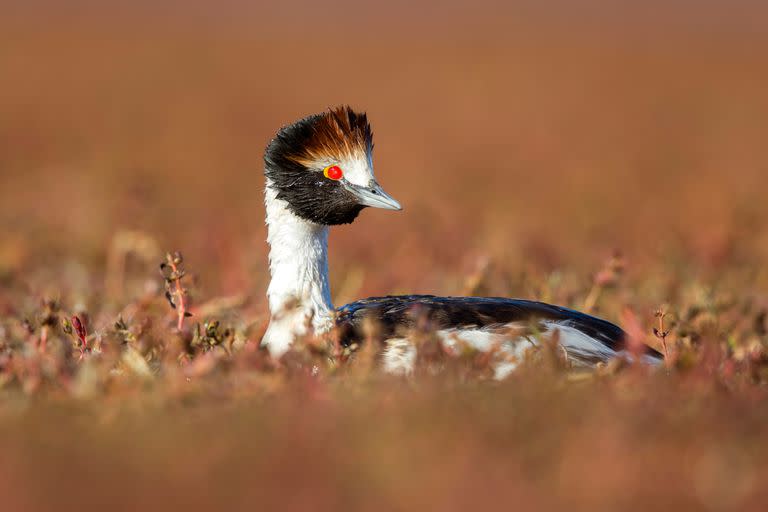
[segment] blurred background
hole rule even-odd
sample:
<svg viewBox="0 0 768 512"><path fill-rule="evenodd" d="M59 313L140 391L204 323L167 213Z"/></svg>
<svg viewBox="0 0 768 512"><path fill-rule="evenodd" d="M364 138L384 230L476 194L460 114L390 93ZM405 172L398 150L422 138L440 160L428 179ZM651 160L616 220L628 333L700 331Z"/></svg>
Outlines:
<svg viewBox="0 0 768 512"><path fill-rule="evenodd" d="M768 4L758 1L445 0L433 3L287 0L268 4L238 0L145 1L5 0L0 7L0 503L2 510L58 510L240 509L467 510L513 504L523 510L764 510L768 491L766 385L768 381L768 200ZM404 205L402 213L366 210L353 225L334 228L331 235L331 278L335 304L374 294L413 292L521 296L590 310L654 342L655 309L669 310L670 341L681 349L668 374L612 366L586 378L539 364L504 383L480 385L489 361L450 366L445 379L389 380L353 365L309 375L304 360L277 365L256 349L267 318L265 295L268 280L263 201L263 149L281 125L341 103L368 112L375 132L375 171L384 188ZM194 316L179 334L156 266L172 250L184 252ZM230 346L191 347L194 332L211 317L236 334ZM93 344L104 350L82 355L60 320L82 316Z"/></svg>
<svg viewBox="0 0 768 512"><path fill-rule="evenodd" d="M268 4L240 1L143 2L49 1L4 2L0 19L0 272L28 268L57 269L34 282L42 294L55 274L58 287L75 287L84 273L91 285L105 283L110 249L133 236L155 248L182 250L205 296L249 292L260 301L267 282L262 163L263 148L281 125L342 102L369 113L376 134L375 167L381 184L405 206L402 213L366 211L354 225L334 229L331 240L331 269L337 303L366 294L407 291L460 293L462 275L489 261L502 278L486 292L529 296L541 292L512 277L518 273L540 277L561 269L585 280L617 249L629 260L629 276L660 263L715 282L726 260L736 269L750 268L749 281L767 282L755 266L768 256L765 137L768 129L768 39L766 9L761 2L506 2L489 0L419 3L400 1L382 3L290 1ZM664 288L647 302L666 300Z"/></svg>

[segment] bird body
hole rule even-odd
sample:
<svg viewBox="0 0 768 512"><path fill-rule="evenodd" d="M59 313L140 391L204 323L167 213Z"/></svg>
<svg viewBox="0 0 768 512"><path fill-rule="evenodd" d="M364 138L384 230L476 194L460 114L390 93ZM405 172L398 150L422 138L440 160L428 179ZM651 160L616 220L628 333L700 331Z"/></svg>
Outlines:
<svg viewBox="0 0 768 512"><path fill-rule="evenodd" d="M372 133L365 114L357 113L346 106L307 117L281 129L265 151L265 200L271 281L267 292L271 316L269 326L262 341L276 357L282 355L296 339L310 334L323 335L335 329L342 344L350 347L364 339L363 324L367 318L378 324L378 334L384 342L382 365L386 371L409 374L415 362L416 348L408 339L419 318L449 347L463 342L479 350L500 349L508 358L496 368L496 377L504 377L529 347L538 344L541 335L557 333L558 340L572 364L590 365L613 358L623 350L625 336L622 330L609 322L566 308L522 299L414 295L367 298L335 309L332 304L328 276L328 231L330 226L352 222L366 206L400 211L400 205L381 188L374 177L372 153L373 147ZM645 357L654 361L658 355L652 351Z"/></svg>

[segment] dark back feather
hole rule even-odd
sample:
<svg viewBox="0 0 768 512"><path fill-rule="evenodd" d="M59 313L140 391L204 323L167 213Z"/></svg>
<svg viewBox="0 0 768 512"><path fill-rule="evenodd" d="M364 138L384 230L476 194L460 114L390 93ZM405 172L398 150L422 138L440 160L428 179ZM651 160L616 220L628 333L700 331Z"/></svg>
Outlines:
<svg viewBox="0 0 768 512"><path fill-rule="evenodd" d="M367 317L375 322L379 330L378 334L383 339L404 335L416 326L417 321L426 322L427 327L435 330L448 329L486 328L512 323L533 325L538 321L548 321L561 322L580 331L615 351L623 350L626 336L621 328L607 321L567 308L529 300L492 297L438 297L430 295L408 295L366 298L346 305L338 309L337 324L343 345L348 345L362 338L362 324ZM649 355L660 355L655 351L649 348Z"/></svg>

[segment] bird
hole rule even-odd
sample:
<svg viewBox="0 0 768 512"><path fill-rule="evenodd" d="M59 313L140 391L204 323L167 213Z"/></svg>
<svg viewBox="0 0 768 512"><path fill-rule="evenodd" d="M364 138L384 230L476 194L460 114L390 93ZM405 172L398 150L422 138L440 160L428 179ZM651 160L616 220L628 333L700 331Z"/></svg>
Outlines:
<svg viewBox="0 0 768 512"><path fill-rule="evenodd" d="M270 320L261 342L273 357L281 357L300 337L334 335L343 348L358 346L365 338L365 322L376 322L378 338L382 340L381 365L386 372L405 375L413 372L418 349L408 336L417 325L427 325L446 347L455 347L463 343L481 351L500 350L506 355L493 371L496 378L504 378L516 369L528 350L539 345L543 335L555 336L571 364L580 367L590 367L626 353L626 334L617 326L605 320L567 308L530 300L496 297L442 297L430 295L411 295L370 297L336 308L332 304L328 273L328 237L330 226L352 223L366 207L398 211L402 209L400 203L384 191L374 175L373 154L373 133L366 114L342 104L282 126L267 146L264 154L265 202L270 279L267 291ZM642 359L652 363L659 362L661 354L646 346Z"/></svg>

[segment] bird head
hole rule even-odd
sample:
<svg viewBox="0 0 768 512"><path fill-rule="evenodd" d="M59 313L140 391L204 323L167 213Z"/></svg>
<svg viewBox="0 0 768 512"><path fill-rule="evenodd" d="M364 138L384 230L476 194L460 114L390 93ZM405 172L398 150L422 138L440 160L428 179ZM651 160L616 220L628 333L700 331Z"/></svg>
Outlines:
<svg viewBox="0 0 768 512"><path fill-rule="evenodd" d="M346 105L322 113L311 115L280 129L265 151L265 174L267 178L267 186L274 190L278 199L285 201L291 212L304 219L322 225L333 225L351 223L365 206L400 211L401 205L383 190L374 177L372 156L373 146L373 135L365 113L357 113Z"/></svg>

